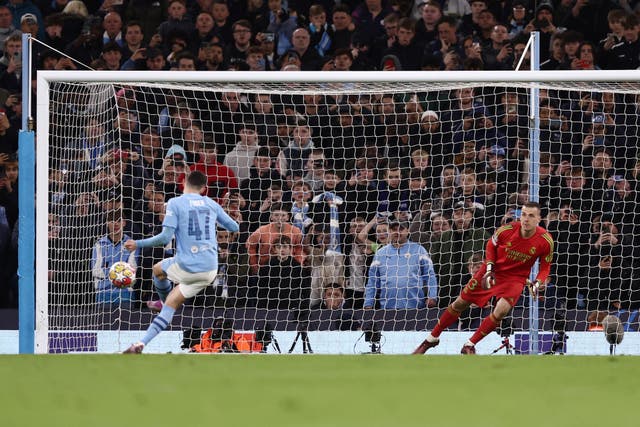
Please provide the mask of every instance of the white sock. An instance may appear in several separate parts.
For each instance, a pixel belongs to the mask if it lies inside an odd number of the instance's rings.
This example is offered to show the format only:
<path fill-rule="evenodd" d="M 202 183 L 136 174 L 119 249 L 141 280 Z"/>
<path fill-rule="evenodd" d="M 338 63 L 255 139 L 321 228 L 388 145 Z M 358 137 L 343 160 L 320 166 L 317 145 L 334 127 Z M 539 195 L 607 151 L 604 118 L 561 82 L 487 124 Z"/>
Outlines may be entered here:
<path fill-rule="evenodd" d="M 472 347 L 476 345 L 470 341 L 468 341 L 463 345 L 466 346 L 472 346 Z"/>
<path fill-rule="evenodd" d="M 439 341 L 439 338 L 435 337 L 432 336 L 431 333 L 429 333 L 426 338 L 427 341 L 431 343 Z"/>

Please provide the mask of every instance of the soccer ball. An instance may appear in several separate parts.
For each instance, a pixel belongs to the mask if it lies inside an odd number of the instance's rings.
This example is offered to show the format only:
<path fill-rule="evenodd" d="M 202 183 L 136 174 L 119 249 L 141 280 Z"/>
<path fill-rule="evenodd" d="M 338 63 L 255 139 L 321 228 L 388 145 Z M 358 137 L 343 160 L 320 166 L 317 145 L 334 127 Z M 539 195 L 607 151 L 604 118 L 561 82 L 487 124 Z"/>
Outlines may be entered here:
<path fill-rule="evenodd" d="M 135 273 L 135 269 L 128 263 L 123 261 L 119 261 L 112 265 L 109 271 L 109 278 L 114 287 L 119 288 L 124 288 L 132 286 L 136 280 Z"/>

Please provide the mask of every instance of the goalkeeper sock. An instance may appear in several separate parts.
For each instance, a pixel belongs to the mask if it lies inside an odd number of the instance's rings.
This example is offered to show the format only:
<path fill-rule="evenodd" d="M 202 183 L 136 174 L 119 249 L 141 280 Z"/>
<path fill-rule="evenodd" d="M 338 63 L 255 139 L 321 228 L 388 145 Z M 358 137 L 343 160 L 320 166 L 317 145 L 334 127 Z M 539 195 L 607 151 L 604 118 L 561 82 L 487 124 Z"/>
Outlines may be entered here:
<path fill-rule="evenodd" d="M 162 309 L 158 316 L 153 320 L 141 342 L 146 345 L 170 324 L 176 310 L 166 305 L 163 305 Z"/>
<path fill-rule="evenodd" d="M 484 319 L 478 329 L 469 340 L 474 345 L 494 330 L 501 323 L 494 316 L 492 313 Z"/>
<path fill-rule="evenodd" d="M 159 279 L 154 275 L 153 280 L 154 286 L 162 302 L 166 301 L 166 298 L 171 290 L 171 282 L 167 279 Z"/>
<path fill-rule="evenodd" d="M 447 328 L 458 320 L 460 313 L 456 311 L 450 306 L 448 306 L 444 313 L 440 317 L 437 324 L 434 328 L 430 335 L 434 338 L 438 338 L 441 333 Z"/>

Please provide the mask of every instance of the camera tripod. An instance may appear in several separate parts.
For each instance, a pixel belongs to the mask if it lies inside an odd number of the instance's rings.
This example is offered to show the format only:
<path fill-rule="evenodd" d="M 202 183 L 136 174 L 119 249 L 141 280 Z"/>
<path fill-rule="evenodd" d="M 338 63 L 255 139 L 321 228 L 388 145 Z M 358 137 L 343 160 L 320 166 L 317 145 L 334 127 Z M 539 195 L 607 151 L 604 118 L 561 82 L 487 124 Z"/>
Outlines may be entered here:
<path fill-rule="evenodd" d="M 303 353 L 305 354 L 309 353 L 313 354 L 313 351 L 310 344 L 308 336 L 308 332 L 305 330 L 303 331 L 298 331 L 296 336 L 288 352 L 288 353 L 292 353 L 297 343 L 298 339 L 302 339 Z"/>
<path fill-rule="evenodd" d="M 504 348 L 506 353 L 507 354 L 512 355 L 514 347 L 510 342 L 509 336 L 504 336 L 501 345 L 492 352 L 492 354 L 494 354 L 498 352 Z"/>

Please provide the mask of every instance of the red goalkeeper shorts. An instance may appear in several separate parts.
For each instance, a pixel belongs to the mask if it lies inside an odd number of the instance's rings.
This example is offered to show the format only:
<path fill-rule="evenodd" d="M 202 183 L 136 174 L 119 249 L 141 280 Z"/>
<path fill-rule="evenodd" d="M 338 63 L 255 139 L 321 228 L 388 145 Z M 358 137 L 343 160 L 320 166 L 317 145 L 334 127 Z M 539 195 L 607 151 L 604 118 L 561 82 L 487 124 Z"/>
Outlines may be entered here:
<path fill-rule="evenodd" d="M 478 279 L 472 278 L 463 289 L 460 295 L 462 299 L 468 302 L 473 303 L 480 307 L 484 307 L 492 297 L 503 298 L 512 306 L 516 304 L 522 293 L 525 283 L 513 280 L 496 278 L 496 285 L 488 289 L 484 289 Z"/>

